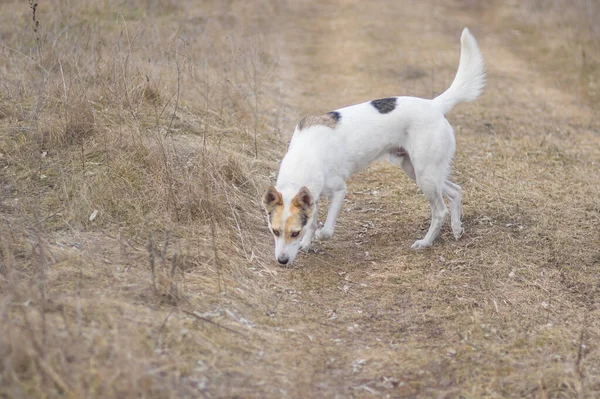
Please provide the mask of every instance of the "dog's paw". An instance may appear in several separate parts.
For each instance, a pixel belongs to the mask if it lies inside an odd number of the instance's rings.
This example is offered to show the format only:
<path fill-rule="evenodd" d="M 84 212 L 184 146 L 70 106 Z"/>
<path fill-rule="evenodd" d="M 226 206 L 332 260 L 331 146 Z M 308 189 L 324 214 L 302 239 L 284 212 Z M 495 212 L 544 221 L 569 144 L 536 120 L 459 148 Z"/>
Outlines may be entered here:
<path fill-rule="evenodd" d="M 323 241 L 327 240 L 331 238 L 333 234 L 333 230 L 328 229 L 324 228 L 320 228 L 316 233 L 316 236 L 318 240 Z"/>
<path fill-rule="evenodd" d="M 460 225 L 457 227 L 453 227 L 452 229 L 454 238 L 457 240 L 459 240 L 464 232 L 464 229 Z"/>
<path fill-rule="evenodd" d="M 306 252 L 308 253 L 313 247 L 313 240 L 314 234 L 309 234 L 307 233 L 303 238 L 301 241 L 300 246 L 301 251 Z"/>
<path fill-rule="evenodd" d="M 426 248 L 432 245 L 431 243 L 423 239 L 422 240 L 418 240 L 413 243 L 411 247 L 411 249 L 417 250 Z"/>
<path fill-rule="evenodd" d="M 321 250 L 311 245 L 307 248 L 305 248 L 301 247 L 300 249 L 303 253 L 308 254 L 319 254 Z"/>
<path fill-rule="evenodd" d="M 309 253 L 314 250 L 313 249 L 312 243 L 308 243 L 310 244 L 302 245 L 301 244 L 300 250 L 305 253 Z"/>

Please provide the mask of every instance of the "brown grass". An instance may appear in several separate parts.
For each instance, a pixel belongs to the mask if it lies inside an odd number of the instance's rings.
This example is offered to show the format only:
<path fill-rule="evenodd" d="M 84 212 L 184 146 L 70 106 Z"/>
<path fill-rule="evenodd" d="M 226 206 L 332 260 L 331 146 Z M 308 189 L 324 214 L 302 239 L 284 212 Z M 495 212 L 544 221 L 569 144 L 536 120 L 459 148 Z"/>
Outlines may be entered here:
<path fill-rule="evenodd" d="M 597 397 L 600 393 L 599 317 L 600 123 L 597 115 L 599 70 L 598 7 L 590 0 L 518 3 L 459 1 L 446 6 L 436 2 L 243 2 L 143 1 L 66 2 L 57 0 L 38 4 L 34 16 L 27 2 L 3 2 L 0 11 L 0 397 L 540 397 Z M 428 208 L 417 188 L 393 166 L 377 164 L 351 179 L 348 197 L 334 238 L 290 269 L 276 268 L 260 205 L 262 191 L 273 179 L 292 127 L 302 116 L 319 114 L 355 102 L 401 94 L 430 97 L 445 89 L 455 73 L 460 29 L 467 24 L 481 43 L 489 78 L 484 96 L 473 105 L 461 105 L 449 115 L 459 143 L 452 177 L 463 187 L 465 237 L 455 243 L 447 227 L 433 249 L 413 253 L 407 247 L 427 229 Z"/>

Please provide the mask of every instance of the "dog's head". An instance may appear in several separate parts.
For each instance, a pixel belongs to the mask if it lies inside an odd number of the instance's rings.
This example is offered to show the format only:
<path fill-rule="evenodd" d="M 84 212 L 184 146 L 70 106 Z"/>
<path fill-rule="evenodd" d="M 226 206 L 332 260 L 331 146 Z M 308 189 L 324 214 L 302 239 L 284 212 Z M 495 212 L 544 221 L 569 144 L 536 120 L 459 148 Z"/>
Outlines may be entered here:
<path fill-rule="evenodd" d="M 269 227 L 274 237 L 275 243 L 275 257 L 280 264 L 291 264 L 295 258 L 300 248 L 302 238 L 308 228 L 308 223 L 313 215 L 314 207 L 314 200 L 307 187 L 302 187 L 299 191 L 288 196 L 281 193 L 271 186 L 267 190 L 264 195 L 262 203 L 267 216 Z"/>

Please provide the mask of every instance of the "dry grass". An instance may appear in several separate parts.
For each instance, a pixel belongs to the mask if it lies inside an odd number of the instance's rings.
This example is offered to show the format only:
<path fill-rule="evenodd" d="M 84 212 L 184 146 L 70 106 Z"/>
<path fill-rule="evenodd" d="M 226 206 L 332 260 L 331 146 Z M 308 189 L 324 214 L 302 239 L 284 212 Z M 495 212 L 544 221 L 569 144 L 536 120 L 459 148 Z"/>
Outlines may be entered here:
<path fill-rule="evenodd" d="M 41 2 L 34 11 L 23 1 L 0 4 L 0 303 L 0 397 L 378 397 L 596 397 L 600 393 L 599 314 L 600 127 L 597 115 L 599 73 L 597 7 L 592 1 L 503 3 L 458 1 L 449 6 L 426 2 L 334 3 L 286 2 L 66 1 Z M 399 94 L 430 97 L 447 87 L 455 72 L 459 31 L 466 23 L 476 35 L 487 60 L 489 83 L 481 100 L 449 114 L 459 141 L 453 178 L 463 186 L 465 237 L 456 243 L 447 229 L 433 249 L 417 253 L 406 249 L 428 226 L 428 209 L 418 189 L 394 167 L 378 164 L 353 178 L 336 237 L 290 270 L 274 267 L 271 245 L 259 207 L 259 199 L 285 149 L 285 135 L 302 116 L 322 113 L 353 102 Z"/>
<path fill-rule="evenodd" d="M 268 33 L 269 6 L 260 7 L 262 14 L 244 5 L 138 2 L 130 4 L 109 0 L 101 7 L 91 2 L 72 4 L 58 1 L 39 5 L 16 2 L 2 5 L 3 90 L 1 130 L 2 194 L 1 342 L 1 397 L 64 395 L 79 397 L 168 396 L 194 394 L 205 377 L 198 362 L 208 361 L 213 338 L 224 331 L 205 322 L 208 332 L 178 334 L 196 323 L 180 309 L 203 312 L 224 306 L 219 295 L 236 287 L 238 280 L 266 271 L 256 255 L 256 233 L 263 230 L 257 199 L 267 179 L 268 138 L 255 137 L 245 125 L 254 124 L 263 131 L 272 131 L 272 115 L 263 111 L 276 97 L 261 103 L 258 95 L 277 62 L 275 51 L 259 44 Z M 207 341 L 188 352 L 186 340 L 202 340 L 204 334 Z M 168 323 L 174 326 L 177 351 L 173 352 Z M 163 354 L 163 338 L 169 342 L 169 354 Z M 185 351 L 196 360 L 181 359 Z"/>

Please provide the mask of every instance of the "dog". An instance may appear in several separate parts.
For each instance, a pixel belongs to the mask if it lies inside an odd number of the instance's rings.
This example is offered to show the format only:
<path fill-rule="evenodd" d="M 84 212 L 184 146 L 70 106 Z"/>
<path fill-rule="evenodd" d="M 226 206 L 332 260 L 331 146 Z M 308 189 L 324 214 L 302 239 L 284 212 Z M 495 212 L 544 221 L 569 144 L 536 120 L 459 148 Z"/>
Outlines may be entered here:
<path fill-rule="evenodd" d="M 438 235 L 448 212 L 442 196 L 449 198 L 451 226 L 454 237 L 458 240 L 463 232 L 461 221 L 462 188 L 447 179 L 455 149 L 454 131 L 445 116 L 457 103 L 474 101 L 481 93 L 485 84 L 485 74 L 483 58 L 475 39 L 465 26 L 461 36 L 461 51 L 458 69 L 450 88 L 432 100 L 412 97 L 389 97 L 346 107 L 318 116 L 307 116 L 297 124 L 287 151 L 281 163 L 276 185 L 268 188 L 264 194 L 262 203 L 275 243 L 275 256 L 280 265 L 291 264 L 300 250 L 309 251 L 315 236 L 319 240 L 331 239 L 347 190 L 346 181 L 353 174 L 365 168 L 374 161 L 385 160 L 400 167 L 421 189 L 431 206 L 431 222 L 425 237 L 414 242 L 410 248 L 419 249 L 431 246 Z M 321 228 L 317 228 L 318 203 L 321 196 L 330 200 L 325 223 Z"/>

